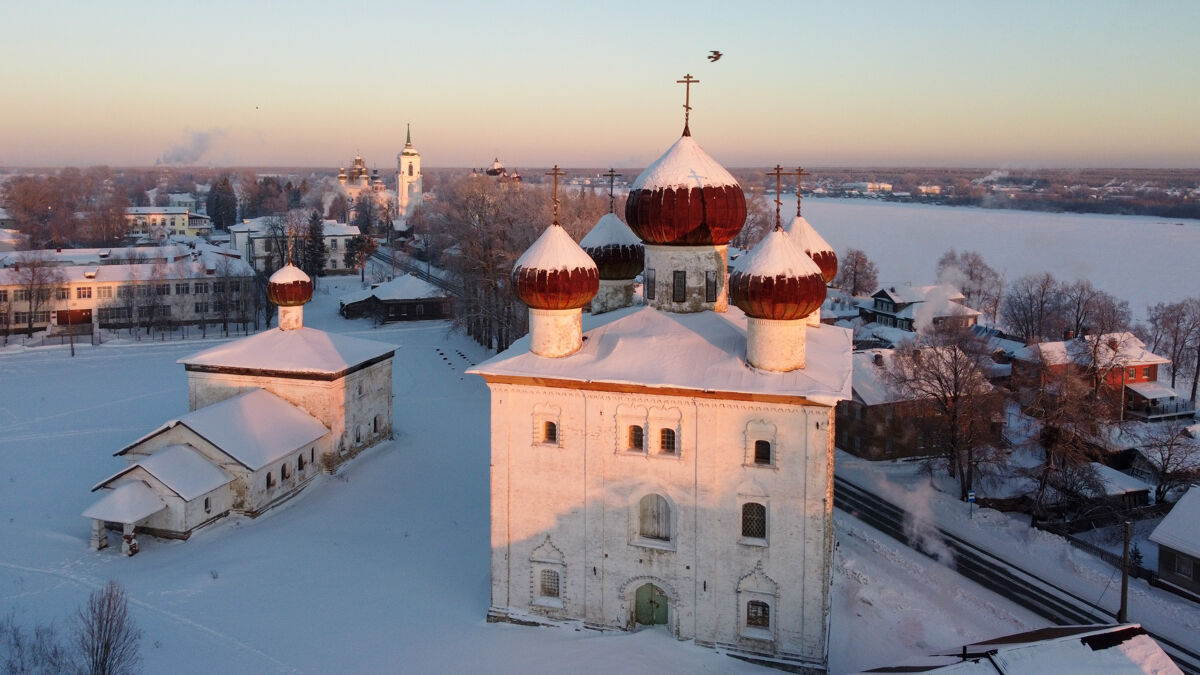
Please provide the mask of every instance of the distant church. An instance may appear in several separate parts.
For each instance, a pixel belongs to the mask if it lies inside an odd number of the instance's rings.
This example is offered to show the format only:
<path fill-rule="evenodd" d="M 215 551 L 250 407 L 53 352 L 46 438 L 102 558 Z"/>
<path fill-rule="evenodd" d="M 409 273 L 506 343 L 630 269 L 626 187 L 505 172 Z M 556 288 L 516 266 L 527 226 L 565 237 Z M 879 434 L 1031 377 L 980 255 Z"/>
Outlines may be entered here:
<path fill-rule="evenodd" d="M 98 550 L 107 546 L 109 527 L 121 530 L 124 553 L 135 554 L 137 533 L 185 540 L 197 529 L 234 512 L 254 517 L 294 496 L 317 476 L 392 435 L 392 377 L 393 345 L 303 327 L 303 305 L 311 299 L 314 285 L 304 272 L 289 263 L 270 277 L 267 296 L 279 307 L 278 327 L 179 359 L 188 374 L 189 413 L 168 421 L 115 454 L 126 459 L 125 467 L 92 488 L 101 495 L 82 515 L 92 520 L 91 547 Z"/>
<path fill-rule="evenodd" d="M 423 200 L 421 161 L 420 153 L 413 147 L 411 135 L 411 128 L 409 124 L 406 128 L 406 142 L 404 147 L 397 157 L 397 191 L 398 219 L 406 224 Z"/>
<path fill-rule="evenodd" d="M 817 251 L 778 225 L 727 274 L 727 244 L 742 228 L 746 215 L 745 196 L 737 181 L 698 145 L 685 122 L 683 137 L 634 181 L 625 209 L 627 225 L 608 213 L 578 246 L 556 222 L 525 252 L 512 269 L 513 288 L 529 307 L 530 335 L 471 371 L 484 377 L 491 391 L 491 621 L 549 622 L 574 619 L 594 628 L 631 630 L 640 625 L 662 624 L 675 637 L 808 672 L 824 672 L 827 665 L 832 545 L 834 405 L 850 396 L 851 336 L 847 330 L 819 323 L 818 313 L 837 259 L 813 260 Z M 645 306 L 631 306 L 637 274 L 642 274 Z M 580 308 L 591 305 L 586 332 Z M 797 234 L 812 226 L 792 221 Z"/>

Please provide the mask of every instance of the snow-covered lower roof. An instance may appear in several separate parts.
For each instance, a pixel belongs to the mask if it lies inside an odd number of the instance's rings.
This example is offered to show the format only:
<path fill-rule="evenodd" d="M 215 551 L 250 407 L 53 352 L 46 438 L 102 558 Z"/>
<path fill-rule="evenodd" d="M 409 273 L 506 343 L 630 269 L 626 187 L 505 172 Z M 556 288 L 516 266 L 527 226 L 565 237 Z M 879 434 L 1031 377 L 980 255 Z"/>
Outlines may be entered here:
<path fill-rule="evenodd" d="M 359 290 L 345 295 L 340 298 L 341 304 L 348 305 L 374 297 L 381 301 L 394 301 L 445 297 L 449 294 L 442 289 L 428 282 L 407 274 L 397 277 L 390 281 L 381 283 L 372 288 Z"/>
<path fill-rule="evenodd" d="M 173 206 L 147 206 L 141 207 L 135 206 L 126 208 L 126 214 L 131 215 L 150 215 L 154 214 L 177 215 L 184 215 L 188 213 L 189 209 L 185 207 Z"/>
<path fill-rule="evenodd" d="M 1165 546 L 1193 557 L 1200 557 L 1200 487 L 1193 486 L 1183 496 L 1150 535 L 1149 539 L 1161 546 Z"/>
<path fill-rule="evenodd" d="M 850 361 L 851 333 L 845 329 L 825 325 L 807 328 L 806 368 L 784 373 L 761 371 L 746 363 L 746 316 L 734 306 L 723 313 L 708 311 L 687 314 L 667 313 L 648 307 L 635 307 L 583 318 L 586 331 L 581 350 L 563 358 L 544 358 L 530 352 L 528 335 L 514 343 L 508 350 L 466 372 L 492 379 L 509 377 L 521 380 L 548 379 L 597 384 L 633 385 L 653 389 L 658 388 L 804 398 L 812 402 L 830 406 L 850 396 L 851 365 Z"/>
<path fill-rule="evenodd" d="M 1151 382 L 1139 382 L 1126 384 L 1127 387 L 1146 399 L 1159 399 L 1174 398 L 1179 395 L 1175 390 L 1157 381 Z"/>
<path fill-rule="evenodd" d="M 129 466 L 93 487 L 93 491 L 111 483 L 138 467 L 146 471 L 187 502 L 233 481 L 232 475 L 213 463 L 193 448 L 187 445 L 176 444 L 164 447 L 136 463 Z"/>
<path fill-rule="evenodd" d="M 571 237 L 559 224 L 555 223 L 548 227 L 530 247 L 518 258 L 513 269 L 563 270 L 588 269 L 597 269 L 594 261 Z"/>
<path fill-rule="evenodd" d="M 1124 625 L 1056 626 L 967 645 L 957 649 L 863 672 L 924 672 L 976 674 L 1057 673 L 1102 673 L 1109 675 L 1173 674 L 1183 672 L 1138 623 Z"/>
<path fill-rule="evenodd" d="M 1110 467 L 1096 462 L 1091 463 L 1097 477 L 1104 487 L 1104 496 L 1119 496 L 1130 493 L 1148 491 L 1151 486 L 1140 480 Z"/>
<path fill-rule="evenodd" d="M 905 399 L 888 383 L 887 374 L 895 352 L 891 349 L 870 349 L 853 352 L 853 391 L 855 396 L 868 406 L 895 402 Z"/>
<path fill-rule="evenodd" d="M 307 327 L 292 330 L 271 329 L 261 333 L 214 347 L 177 360 L 189 370 L 224 370 L 252 371 L 257 374 L 304 375 L 322 375 L 329 379 L 342 375 L 348 371 L 378 359 L 391 356 L 396 347 L 386 343 L 327 332 Z"/>
<path fill-rule="evenodd" d="M 85 517 L 110 522 L 129 524 L 136 523 L 167 507 L 152 489 L 140 480 L 130 480 L 115 487 L 81 513 Z"/>
<path fill-rule="evenodd" d="M 177 425 L 185 426 L 252 471 L 257 470 L 319 439 L 330 431 L 321 422 L 284 399 L 262 389 L 254 389 L 199 409 L 170 422 L 115 454 L 121 455 L 143 441 Z"/>
<path fill-rule="evenodd" d="M 708 186 L 735 186 L 739 184 L 730 173 L 703 150 L 693 137 L 685 135 L 673 144 L 661 157 L 648 167 L 637 177 L 632 185 L 631 190 L 666 188 L 700 188 Z"/>

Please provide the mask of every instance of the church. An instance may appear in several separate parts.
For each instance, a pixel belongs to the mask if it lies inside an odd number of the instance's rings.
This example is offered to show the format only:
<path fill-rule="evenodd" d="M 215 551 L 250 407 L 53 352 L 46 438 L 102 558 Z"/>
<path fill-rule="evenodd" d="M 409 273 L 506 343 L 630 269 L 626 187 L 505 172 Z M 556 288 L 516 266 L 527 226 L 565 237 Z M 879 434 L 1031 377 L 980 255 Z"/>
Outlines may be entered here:
<path fill-rule="evenodd" d="M 270 276 L 267 295 L 279 308 L 278 327 L 179 359 L 188 375 L 189 412 L 167 422 L 115 453 L 126 460 L 126 466 L 92 488 L 100 496 L 82 515 L 92 520 L 91 548 L 98 550 L 108 545 L 107 529 L 121 530 L 123 552 L 130 556 L 137 551 L 136 534 L 186 540 L 194 531 L 233 513 L 254 517 L 294 496 L 323 471 L 329 472 L 364 449 L 392 436 L 392 364 L 395 345 L 323 332 L 303 325 L 303 305 L 312 298 L 313 283 L 304 272 L 290 263 Z"/>
<path fill-rule="evenodd" d="M 632 184 L 623 222 L 608 213 L 579 246 L 555 221 L 516 263 L 512 275 L 515 291 L 529 307 L 530 335 L 471 371 L 485 378 L 491 393 L 491 621 L 550 623 L 571 620 L 596 629 L 630 630 L 660 623 L 671 635 L 756 661 L 808 672 L 826 672 L 832 548 L 834 405 L 851 394 L 851 332 L 819 322 L 818 311 L 837 261 L 814 261 L 812 245 L 778 226 L 727 273 L 727 245 L 745 224 L 745 196 L 738 182 L 695 142 L 685 117 L 684 134 Z M 633 278 L 642 274 L 644 305 L 633 305 Z"/>

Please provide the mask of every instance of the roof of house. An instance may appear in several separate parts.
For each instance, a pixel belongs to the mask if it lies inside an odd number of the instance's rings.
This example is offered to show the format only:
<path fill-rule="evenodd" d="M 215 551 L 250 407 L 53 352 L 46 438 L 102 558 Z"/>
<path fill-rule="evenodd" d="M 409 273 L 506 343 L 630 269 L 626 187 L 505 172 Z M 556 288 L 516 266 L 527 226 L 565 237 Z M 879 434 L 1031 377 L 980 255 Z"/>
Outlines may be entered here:
<path fill-rule="evenodd" d="M 1087 673 L 1102 672 L 1108 675 L 1143 675 L 1147 673 L 1180 673 L 1179 668 L 1138 623 L 1124 625 L 1056 626 L 966 645 L 959 649 L 908 660 L 900 664 L 863 671 L 870 673 L 909 673 L 928 672 L 951 673 Z"/>
<path fill-rule="evenodd" d="M 294 330 L 270 329 L 260 333 L 211 348 L 177 360 L 191 370 L 218 369 L 248 370 L 263 373 L 336 375 L 375 359 L 391 356 L 396 349 L 395 345 L 302 327 Z"/>
<path fill-rule="evenodd" d="M 1154 542 L 1194 557 L 1200 558 L 1200 488 L 1192 486 L 1175 505 L 1170 512 L 1151 533 L 1149 539 Z"/>
<path fill-rule="evenodd" d="M 1151 382 L 1143 382 L 1129 383 L 1124 385 L 1146 399 L 1155 399 L 1174 398 L 1179 395 L 1175 390 L 1157 381 Z"/>
<path fill-rule="evenodd" d="M 936 284 L 919 286 L 905 285 L 894 285 L 885 287 L 874 293 L 872 297 L 883 296 L 898 304 L 918 303 L 936 299 L 942 299 L 954 301 L 960 301 L 966 298 L 957 287 L 949 284 Z"/>
<path fill-rule="evenodd" d="M 203 256 L 196 260 L 188 259 L 165 263 L 55 265 L 55 269 L 63 275 L 62 283 L 162 283 L 183 279 L 204 279 L 221 280 L 231 277 L 248 277 L 253 275 L 253 271 L 246 262 L 238 258 L 219 258 L 215 256 Z M 1 267 L 0 272 L 0 286 L 23 284 L 21 272 L 12 267 Z"/>
<path fill-rule="evenodd" d="M 131 524 L 142 520 L 167 507 L 155 492 L 143 482 L 139 480 L 130 480 L 119 485 L 108 491 L 98 500 L 81 513 L 85 517 L 104 521 Z"/>
<path fill-rule="evenodd" d="M 397 277 L 390 281 L 381 283 L 371 288 L 359 290 L 342 296 L 340 301 L 343 306 L 363 301 L 373 297 L 381 301 L 396 301 L 418 299 L 447 297 L 448 293 L 442 289 L 428 282 L 407 274 Z"/>
<path fill-rule="evenodd" d="M 93 491 L 108 485 L 136 468 L 140 467 L 182 498 L 189 501 L 218 488 L 232 481 L 233 476 L 209 460 L 191 446 L 179 444 L 164 447 L 145 458 L 125 468 L 94 486 Z"/>
<path fill-rule="evenodd" d="M 1014 352 L 1013 358 L 1028 362 L 1040 361 L 1047 365 L 1063 365 L 1069 363 L 1084 366 L 1092 365 L 1093 349 L 1100 364 L 1129 367 L 1158 364 L 1169 364 L 1170 360 L 1154 354 L 1147 349 L 1145 343 L 1129 332 L 1115 332 L 1097 336 L 1091 335 L 1064 341 L 1036 343 Z"/>
<path fill-rule="evenodd" d="M 746 316 L 732 305 L 726 312 L 667 313 L 650 307 L 634 307 L 582 318 L 586 331 L 582 348 L 574 354 L 559 358 L 545 358 L 530 352 L 528 335 L 515 342 L 509 349 L 467 372 L 484 376 L 545 380 L 549 379 L 658 388 L 801 397 L 816 403 L 830 406 L 851 396 L 850 330 L 825 325 L 807 328 L 806 368 L 784 373 L 759 370 L 746 363 Z"/>
<path fill-rule="evenodd" d="M 321 422 L 287 401 L 263 389 L 253 389 L 230 398 L 196 410 L 166 423 L 154 431 L 116 453 L 121 456 L 145 440 L 177 425 L 185 426 L 252 471 L 257 470 L 320 438 L 330 432 Z"/>
<path fill-rule="evenodd" d="M 1105 491 L 1105 496 L 1119 496 L 1130 493 L 1149 491 L 1151 486 L 1143 481 L 1100 463 L 1092 462 L 1092 466 Z"/>

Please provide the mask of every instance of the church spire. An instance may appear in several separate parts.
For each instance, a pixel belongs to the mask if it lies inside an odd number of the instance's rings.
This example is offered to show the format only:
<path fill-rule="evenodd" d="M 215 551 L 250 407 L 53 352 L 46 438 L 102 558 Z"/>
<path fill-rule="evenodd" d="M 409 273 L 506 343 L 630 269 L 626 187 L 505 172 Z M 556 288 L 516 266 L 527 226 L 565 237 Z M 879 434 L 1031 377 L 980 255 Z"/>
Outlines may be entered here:
<path fill-rule="evenodd" d="M 406 147 L 412 147 L 411 134 L 411 123 L 406 123 Z"/>

